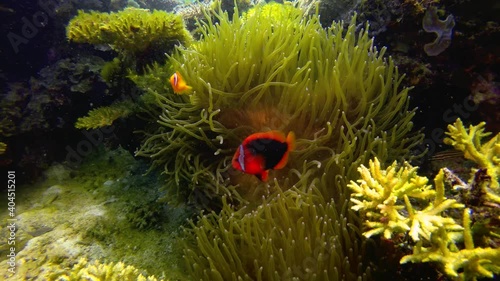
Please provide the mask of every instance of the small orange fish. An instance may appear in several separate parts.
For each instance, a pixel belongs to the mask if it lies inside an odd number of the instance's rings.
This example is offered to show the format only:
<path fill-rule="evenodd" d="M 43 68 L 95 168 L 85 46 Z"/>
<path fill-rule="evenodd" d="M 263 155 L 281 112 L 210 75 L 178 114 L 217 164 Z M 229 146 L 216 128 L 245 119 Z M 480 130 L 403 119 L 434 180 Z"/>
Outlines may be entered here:
<path fill-rule="evenodd" d="M 192 89 L 192 87 L 187 85 L 185 81 L 181 75 L 177 70 L 170 78 L 170 82 L 175 93 L 180 94 L 189 94 Z"/>
<path fill-rule="evenodd" d="M 270 131 L 268 132 L 256 133 L 247 137 L 238 148 L 232 160 L 232 164 L 235 169 L 257 176 L 262 181 L 267 181 L 268 175 L 270 169 L 280 169 L 284 167 L 288 160 L 289 152 L 293 150 L 295 146 L 295 136 L 293 132 L 289 132 L 286 139 L 284 133 L 277 131 Z"/>

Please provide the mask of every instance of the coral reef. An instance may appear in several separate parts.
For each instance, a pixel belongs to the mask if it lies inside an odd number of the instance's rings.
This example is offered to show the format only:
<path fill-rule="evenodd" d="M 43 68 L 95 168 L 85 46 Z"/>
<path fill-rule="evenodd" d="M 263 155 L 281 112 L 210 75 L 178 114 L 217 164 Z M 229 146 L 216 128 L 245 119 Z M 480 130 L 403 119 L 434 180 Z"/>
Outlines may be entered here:
<path fill-rule="evenodd" d="M 458 250 L 454 242 L 444 228 L 440 228 L 432 234 L 431 247 L 423 247 L 421 241 L 414 247 L 413 254 L 405 256 L 401 259 L 401 263 L 414 262 L 436 262 L 442 264 L 445 273 L 449 276 L 457 278 L 457 280 L 477 280 L 477 278 L 494 278 L 494 274 L 500 274 L 500 250 L 491 248 L 474 248 L 473 235 L 470 227 L 471 222 L 469 209 L 464 209 L 463 216 L 463 237 L 464 249 Z"/>
<path fill-rule="evenodd" d="M 498 248 L 499 231 L 497 222 L 500 218 L 499 205 L 498 148 L 498 135 L 483 145 L 480 141 L 490 133 L 484 133 L 484 122 L 466 129 L 459 118 L 455 123 L 448 126 L 446 143 L 452 145 L 469 159 L 479 165 L 480 169 L 475 169 L 470 184 L 466 183 L 447 168 L 442 168 L 434 179 L 435 191 L 427 183 L 427 178 L 418 176 L 415 168 L 406 163 L 402 168 L 395 162 L 386 169 L 382 168 L 377 158 L 370 162 L 370 167 L 360 166 L 359 171 L 362 177 L 357 182 L 353 181 L 348 185 L 354 192 L 350 201 L 354 203 L 351 209 L 360 211 L 365 220 L 363 234 L 367 237 L 383 233 L 384 239 L 394 239 L 397 233 L 408 234 L 416 244 L 413 248 L 413 254 L 402 257 L 400 263 L 415 262 L 432 262 L 440 264 L 447 275 L 460 280 L 474 280 L 485 277 L 492 278 L 500 272 L 500 252 Z M 452 199 L 450 192 L 445 192 L 445 184 L 452 186 L 455 191 L 462 191 Z M 465 207 L 461 221 L 455 209 Z"/>
<path fill-rule="evenodd" d="M 449 15 L 444 21 L 440 20 L 437 13 L 437 8 L 433 6 L 429 7 L 424 15 L 422 22 L 423 29 L 427 32 L 432 32 L 437 35 L 436 39 L 432 43 L 424 44 L 424 51 L 430 56 L 436 56 L 438 55 L 448 48 L 451 43 L 451 39 L 453 30 L 455 23 L 453 15 Z"/>

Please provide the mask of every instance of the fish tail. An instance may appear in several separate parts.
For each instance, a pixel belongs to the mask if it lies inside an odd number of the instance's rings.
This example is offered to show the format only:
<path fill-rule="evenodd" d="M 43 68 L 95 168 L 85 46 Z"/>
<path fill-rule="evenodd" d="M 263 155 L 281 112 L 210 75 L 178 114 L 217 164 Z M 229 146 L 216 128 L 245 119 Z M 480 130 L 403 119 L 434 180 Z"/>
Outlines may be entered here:
<path fill-rule="evenodd" d="M 293 151 L 295 148 L 295 136 L 294 132 L 289 132 L 287 136 L 286 141 L 288 145 L 288 151 Z"/>
<path fill-rule="evenodd" d="M 270 171 L 266 170 L 261 173 L 256 175 L 261 181 L 266 182 L 267 182 L 268 178 L 269 172 Z"/>

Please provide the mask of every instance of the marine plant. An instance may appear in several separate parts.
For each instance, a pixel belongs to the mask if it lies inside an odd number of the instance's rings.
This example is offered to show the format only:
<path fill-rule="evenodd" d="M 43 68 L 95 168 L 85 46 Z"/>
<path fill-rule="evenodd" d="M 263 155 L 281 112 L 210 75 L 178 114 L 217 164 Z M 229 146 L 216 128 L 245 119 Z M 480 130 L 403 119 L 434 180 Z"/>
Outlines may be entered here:
<path fill-rule="evenodd" d="M 373 155 L 384 161 L 409 156 L 409 151 L 422 137 L 420 133 L 410 134 L 414 112 L 408 109 L 407 89 L 399 87 L 403 78 L 390 58 L 384 58 L 385 49 L 378 51 L 364 29 L 356 33 L 355 17 L 345 29 L 343 23 L 334 23 L 326 30 L 320 25 L 317 14 L 306 18 L 294 6 L 275 3 L 256 7 L 242 18 L 236 9 L 231 20 L 223 11 L 216 12 L 214 22 L 208 14 L 205 22 L 200 24 L 201 39 L 187 47 L 180 47 L 170 59 L 168 69 L 154 68 L 143 77 L 151 82 L 157 73 L 179 71 L 192 88 L 190 95 L 177 95 L 160 83 L 141 83 L 141 75 L 134 78 L 155 99 L 161 111 L 156 130 L 146 132 L 147 138 L 137 154 L 153 160 L 153 167 L 161 167 L 167 177 L 165 187 L 169 195 L 178 195 L 199 208 L 208 208 L 215 211 L 199 218 L 189 231 L 195 238 L 186 242 L 186 264 L 194 279 L 280 280 L 282 275 L 298 279 L 303 272 L 287 267 L 288 263 L 310 271 L 311 267 L 303 265 L 327 256 L 316 251 L 316 243 L 328 243 L 322 251 L 333 252 L 309 277 L 324 280 L 336 275 L 351 281 L 370 273 L 360 257 L 360 243 L 357 230 L 357 215 L 347 208 L 348 196 L 347 181 L 354 178 L 355 169 Z M 231 166 L 231 159 L 240 142 L 251 133 L 269 130 L 294 131 L 297 137 L 297 150 L 290 155 L 290 161 L 284 169 L 271 172 L 269 183 L 260 182 L 256 177 L 236 172 Z M 320 216 L 305 231 L 318 231 L 305 234 L 293 220 L 306 221 L 310 214 L 291 213 L 302 208 L 308 208 Z M 283 233 L 298 245 L 297 250 L 276 240 Z M 279 216 L 275 226 L 266 222 L 272 215 Z M 261 250 L 274 259 L 261 262 Z M 320 229 L 324 227 L 331 237 L 321 237 Z M 286 20 L 278 20 L 273 13 L 286 16 Z"/>
<path fill-rule="evenodd" d="M 112 13 L 88 12 L 80 11 L 69 23 L 67 27 L 67 38 L 71 41 L 78 43 L 87 43 L 96 45 L 103 44 L 109 45 L 112 49 L 118 53 L 117 57 L 103 66 L 100 72 L 102 77 L 110 87 L 119 88 L 129 88 L 128 84 L 127 73 L 141 73 L 150 65 L 165 59 L 165 53 L 171 53 L 177 44 L 188 44 L 192 39 L 190 33 L 185 27 L 182 17 L 173 13 L 169 13 L 162 11 L 133 8 L 127 8 L 122 11 Z M 90 129 L 110 125 L 115 119 L 126 116 L 134 112 L 139 111 L 137 106 L 130 106 L 126 109 L 126 105 L 132 105 L 131 101 L 123 103 L 118 102 L 108 107 L 103 107 L 89 112 L 89 116 L 80 118 L 77 122 L 76 127 Z"/>
<path fill-rule="evenodd" d="M 417 175 L 416 168 L 406 163 L 401 168 L 396 161 L 384 170 L 377 158 L 370 161 L 369 168 L 362 165 L 358 168 L 361 178 L 356 181 L 351 181 L 348 186 L 354 191 L 351 198 L 352 209 L 360 212 L 364 221 L 364 237 L 382 234 L 385 239 L 394 239 L 395 234 L 408 234 L 416 244 L 413 248 L 413 254 L 404 256 L 400 262 L 434 262 L 440 264 L 447 275 L 458 280 L 474 280 L 485 277 L 491 278 L 500 273 L 500 251 L 497 247 L 500 236 L 495 222 L 500 218 L 498 208 L 499 189 L 498 162 L 499 134 L 482 145 L 482 139 L 490 133 L 484 133 L 484 122 L 466 129 L 459 118 L 455 123 L 449 125 L 445 143 L 452 145 L 464 153 L 465 158 L 474 161 L 481 169 L 474 169 L 472 178 L 467 184 L 446 168 L 442 168 L 434 179 L 434 189 L 427 183 L 429 179 Z M 451 197 L 451 192 L 445 192 L 445 186 L 448 182 L 456 190 L 467 190 L 458 196 Z M 464 208 L 462 219 L 452 210 Z M 474 226 L 471 218 L 474 213 Z M 475 246 L 474 241 L 481 244 Z M 478 200 L 475 196 L 483 197 Z"/>
<path fill-rule="evenodd" d="M 463 228 L 451 218 L 443 216 L 443 212 L 451 208 L 464 208 L 462 204 L 453 199 L 447 199 L 444 195 L 444 174 L 442 169 L 434 180 L 436 188 L 432 190 L 427 178 L 418 176 L 416 172 L 417 168 L 405 163 L 404 167 L 399 167 L 396 161 L 384 170 L 378 159 L 374 158 L 369 164 L 369 169 L 362 164 L 358 170 L 362 178 L 356 181 L 351 181 L 348 186 L 353 192 L 351 200 L 354 204 L 351 209 L 361 212 L 366 219 L 364 225 L 367 230 L 362 234 L 366 237 L 381 234 L 388 240 L 396 233 L 408 233 L 415 242 L 422 239 L 429 240 L 432 233 L 441 227 L 450 232 L 459 231 Z M 416 200 L 433 201 L 425 208 L 417 210 L 411 202 Z"/>

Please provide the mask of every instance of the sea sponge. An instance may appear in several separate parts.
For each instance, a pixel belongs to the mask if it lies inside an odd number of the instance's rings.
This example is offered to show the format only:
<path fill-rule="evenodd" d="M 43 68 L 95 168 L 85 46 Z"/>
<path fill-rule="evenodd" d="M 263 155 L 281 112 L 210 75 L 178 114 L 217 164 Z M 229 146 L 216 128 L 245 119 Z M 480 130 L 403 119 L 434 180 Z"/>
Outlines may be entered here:
<path fill-rule="evenodd" d="M 430 6 L 424 15 L 422 22 L 423 29 L 427 32 L 432 32 L 436 34 L 436 39 L 432 43 L 424 44 L 424 50 L 428 56 L 436 56 L 443 52 L 444 50 L 448 48 L 451 43 L 452 33 L 455 23 L 453 15 L 449 15 L 444 21 L 440 20 L 437 14 L 437 8 L 433 6 Z"/>

